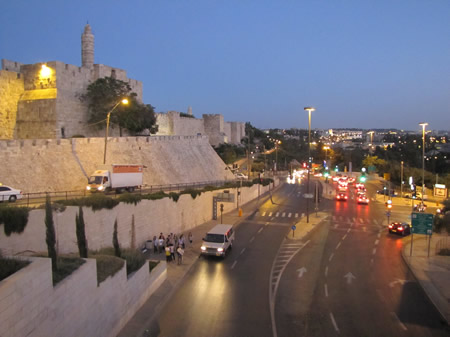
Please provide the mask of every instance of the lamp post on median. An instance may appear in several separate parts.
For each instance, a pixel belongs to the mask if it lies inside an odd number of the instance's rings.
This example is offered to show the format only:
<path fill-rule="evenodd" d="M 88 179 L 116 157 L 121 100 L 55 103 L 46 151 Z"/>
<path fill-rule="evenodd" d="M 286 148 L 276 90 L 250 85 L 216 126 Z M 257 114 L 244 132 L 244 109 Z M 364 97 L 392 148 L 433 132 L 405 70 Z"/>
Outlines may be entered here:
<path fill-rule="evenodd" d="M 328 146 L 324 146 L 323 148 L 325 151 L 325 162 L 326 166 L 328 166 L 327 163 L 327 151 L 331 148 Z"/>
<path fill-rule="evenodd" d="M 123 99 L 114 105 L 114 107 L 108 112 L 107 117 L 107 122 L 105 135 L 104 150 L 104 157 L 103 164 L 107 163 L 106 162 L 107 145 L 107 141 L 109 129 L 110 117 L 111 114 L 121 103 L 125 105 L 128 104 L 128 100 L 127 99 Z"/>
<path fill-rule="evenodd" d="M 307 223 L 309 223 L 309 190 L 310 176 L 311 156 L 311 151 L 310 147 L 311 143 L 311 112 L 316 110 L 312 107 L 305 107 L 304 110 L 309 112 L 308 113 L 308 165 L 307 186 L 307 192 L 308 196 L 307 201 L 307 208 L 306 212 L 307 218 Z"/>
<path fill-rule="evenodd" d="M 424 203 L 425 193 L 425 184 L 424 180 L 425 164 L 425 127 L 429 124 L 425 122 L 418 125 L 422 126 L 422 136 L 423 140 L 422 153 L 422 207 Z"/>

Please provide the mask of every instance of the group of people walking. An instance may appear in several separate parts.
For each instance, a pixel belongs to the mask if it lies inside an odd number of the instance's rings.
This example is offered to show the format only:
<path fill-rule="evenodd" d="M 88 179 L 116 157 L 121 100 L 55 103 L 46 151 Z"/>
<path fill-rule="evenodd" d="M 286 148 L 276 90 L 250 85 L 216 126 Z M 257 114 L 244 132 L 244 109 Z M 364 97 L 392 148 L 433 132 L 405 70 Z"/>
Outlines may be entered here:
<path fill-rule="evenodd" d="M 153 250 L 155 254 L 165 252 L 166 260 L 168 263 L 174 261 L 175 261 L 175 252 L 177 255 L 177 264 L 182 264 L 183 257 L 186 246 L 186 239 L 184 235 L 177 236 L 176 234 L 171 233 L 165 237 L 161 232 L 159 237 L 153 236 Z M 188 240 L 190 245 L 193 241 L 193 236 L 191 232 L 189 232 L 187 240 Z"/>

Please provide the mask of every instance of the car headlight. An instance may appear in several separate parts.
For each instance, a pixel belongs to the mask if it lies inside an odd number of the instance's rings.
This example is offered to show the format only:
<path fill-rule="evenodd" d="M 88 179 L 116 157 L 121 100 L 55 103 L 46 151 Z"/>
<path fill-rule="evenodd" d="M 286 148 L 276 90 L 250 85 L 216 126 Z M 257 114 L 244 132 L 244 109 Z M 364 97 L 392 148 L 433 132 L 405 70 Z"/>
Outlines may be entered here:
<path fill-rule="evenodd" d="M 101 191 L 105 188 L 103 186 L 99 186 L 98 189 L 100 191 Z"/>
<path fill-rule="evenodd" d="M 205 246 L 201 246 L 201 250 L 204 251 L 206 251 L 206 247 Z"/>
<path fill-rule="evenodd" d="M 223 252 L 223 248 L 217 248 L 218 253 L 219 252 Z"/>
<path fill-rule="evenodd" d="M 91 186 L 86 186 L 86 190 L 90 191 L 91 190 Z"/>

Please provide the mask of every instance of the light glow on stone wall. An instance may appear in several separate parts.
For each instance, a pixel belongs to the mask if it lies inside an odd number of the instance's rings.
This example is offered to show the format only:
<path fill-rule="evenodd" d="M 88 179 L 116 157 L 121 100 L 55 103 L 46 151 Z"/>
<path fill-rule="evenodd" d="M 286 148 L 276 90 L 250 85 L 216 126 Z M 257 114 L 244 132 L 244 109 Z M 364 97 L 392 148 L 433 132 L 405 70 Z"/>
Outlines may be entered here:
<path fill-rule="evenodd" d="M 41 69 L 40 72 L 40 76 L 42 79 L 50 77 L 52 73 L 52 69 L 47 66 L 48 65 L 43 64 Z"/>

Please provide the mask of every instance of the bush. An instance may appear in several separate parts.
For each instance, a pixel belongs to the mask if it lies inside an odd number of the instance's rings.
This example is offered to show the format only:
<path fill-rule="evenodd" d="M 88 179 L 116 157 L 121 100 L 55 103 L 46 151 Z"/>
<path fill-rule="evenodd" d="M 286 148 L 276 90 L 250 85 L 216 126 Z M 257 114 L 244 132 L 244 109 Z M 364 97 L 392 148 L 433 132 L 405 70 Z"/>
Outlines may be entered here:
<path fill-rule="evenodd" d="M 127 193 L 120 196 L 119 199 L 120 202 L 124 202 L 128 204 L 132 204 L 136 205 L 142 200 L 142 196 L 139 194 L 131 194 Z"/>
<path fill-rule="evenodd" d="M 117 272 L 121 270 L 124 264 L 124 260 L 115 256 L 110 255 L 102 255 L 97 253 L 93 253 L 90 257 L 96 259 L 97 271 L 97 280 L 99 284 L 108 278 L 114 276 Z"/>
<path fill-rule="evenodd" d="M 441 249 L 438 253 L 438 255 L 445 256 L 450 256 L 450 249 Z"/>
<path fill-rule="evenodd" d="M 190 188 L 192 189 L 187 189 L 180 192 L 180 194 L 190 194 L 193 199 L 194 199 L 198 196 L 201 195 L 202 192 L 203 191 L 194 189 Z"/>
<path fill-rule="evenodd" d="M 172 193 L 169 193 L 169 197 L 175 202 L 177 202 L 180 196 L 180 194 L 174 192 L 170 192 Z"/>
<path fill-rule="evenodd" d="M 26 266 L 31 262 L 29 261 L 22 260 L 10 258 L 5 258 L 0 255 L 0 281 L 8 277 Z"/>
<path fill-rule="evenodd" d="M 168 194 L 167 194 L 163 191 L 158 191 L 158 192 L 150 194 L 147 194 L 143 196 L 143 199 L 151 200 L 155 200 L 162 199 L 169 196 Z"/>
<path fill-rule="evenodd" d="M 127 275 L 129 275 L 134 272 L 138 270 L 145 264 L 146 260 L 145 258 L 140 251 L 131 249 L 126 249 L 122 250 L 122 258 L 126 260 L 127 270 Z"/>
<path fill-rule="evenodd" d="M 149 272 L 151 272 L 159 263 L 159 261 L 149 261 Z"/>
<path fill-rule="evenodd" d="M 59 203 L 68 206 L 80 206 L 91 207 L 93 211 L 104 209 L 112 209 L 119 204 L 119 200 L 108 197 L 102 194 L 94 194 L 87 197 L 77 199 L 65 200 L 60 200 Z"/>
<path fill-rule="evenodd" d="M 4 232 L 6 236 L 10 236 L 12 232 L 13 233 L 17 233 L 19 234 L 23 232 L 27 224 L 28 220 L 29 212 L 29 208 L 23 207 L 17 207 L 3 206 L 3 204 L 0 208 L 0 224 L 4 224 Z"/>
<path fill-rule="evenodd" d="M 64 257 L 58 256 L 57 259 L 57 263 L 58 269 L 53 271 L 53 284 L 54 286 L 64 279 L 65 278 L 70 275 L 76 270 L 83 264 L 85 263 L 85 260 L 77 257 L 68 256 Z"/>

